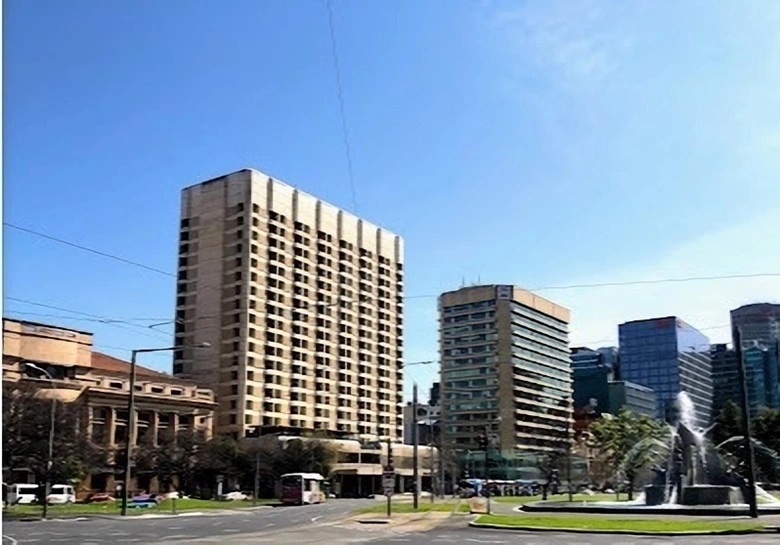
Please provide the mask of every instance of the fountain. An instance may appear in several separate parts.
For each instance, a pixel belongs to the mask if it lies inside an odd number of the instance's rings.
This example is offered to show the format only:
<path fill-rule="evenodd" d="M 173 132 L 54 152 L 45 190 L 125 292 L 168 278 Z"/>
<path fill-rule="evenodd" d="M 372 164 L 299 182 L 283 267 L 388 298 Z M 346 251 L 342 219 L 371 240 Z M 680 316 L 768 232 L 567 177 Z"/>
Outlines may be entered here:
<path fill-rule="evenodd" d="M 697 427 L 694 404 L 686 392 L 681 392 L 678 396 L 679 419 L 676 426 L 669 428 L 669 441 L 665 443 L 653 438 L 641 441 L 629 452 L 621 467 L 622 473 L 634 477 L 641 468 L 649 466 L 654 476 L 651 483 L 644 488 L 644 493 L 636 501 L 622 502 L 597 501 L 593 502 L 533 502 L 521 507 L 525 511 L 549 511 L 651 514 L 743 515 L 747 513 L 746 499 L 748 491 L 746 480 L 732 468 L 723 463 L 717 449 L 706 437 L 712 427 L 705 429 Z M 780 501 L 756 485 L 756 496 L 761 499 L 758 510 L 762 514 L 780 514 Z M 733 438 L 725 443 L 738 441 L 742 438 Z"/>

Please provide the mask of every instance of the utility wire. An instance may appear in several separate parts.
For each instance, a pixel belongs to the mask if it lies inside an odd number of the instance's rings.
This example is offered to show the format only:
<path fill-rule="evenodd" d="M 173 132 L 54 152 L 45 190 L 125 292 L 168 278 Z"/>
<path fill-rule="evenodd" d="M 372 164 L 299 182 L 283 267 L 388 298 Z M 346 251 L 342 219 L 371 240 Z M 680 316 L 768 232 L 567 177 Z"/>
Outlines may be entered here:
<path fill-rule="evenodd" d="M 648 280 L 639 280 L 585 284 L 577 284 L 550 286 L 545 286 L 528 289 L 527 291 L 534 292 L 560 290 L 591 289 L 606 287 L 620 287 L 627 286 L 693 282 L 736 279 L 780 277 L 780 272 L 765 272 L 761 273 L 755 273 L 723 275 L 668 278 Z M 436 294 L 425 294 L 421 295 L 406 296 L 405 299 L 415 299 L 436 298 L 440 296 Z"/>
<path fill-rule="evenodd" d="M 39 232 L 31 229 L 19 226 L 8 222 L 3 222 L 4 226 L 56 242 L 104 257 L 160 274 L 172 277 L 177 277 L 172 273 L 134 261 L 112 254 L 104 252 L 75 243 L 56 237 Z"/>
<path fill-rule="evenodd" d="M 131 322 L 136 321 L 161 321 L 165 319 L 159 318 L 99 318 L 77 317 L 70 315 L 33 312 L 11 309 L 5 309 L 6 312 L 19 315 L 45 317 L 52 318 L 73 319 L 83 321 L 105 323 L 109 321 Z M 152 327 L 141 324 L 136 324 L 145 327 Z"/>
<path fill-rule="evenodd" d="M 620 287 L 640 285 L 650 285 L 672 283 L 681 283 L 723 280 L 780 277 L 780 272 L 761 272 L 756 273 L 704 276 L 677 277 L 657 279 L 610 282 L 583 284 L 556 285 L 544 286 L 529 289 L 527 290 L 533 292 L 584 289 L 591 289 L 607 287 Z M 27 233 L 60 243 L 88 252 L 171 277 L 176 277 L 175 274 L 104 252 L 36 231 L 5 222 L 4 225 Z M 404 295 L 404 299 L 408 300 L 438 298 L 441 294 Z"/>
<path fill-rule="evenodd" d="M 126 326 L 130 326 L 144 330 L 148 329 L 147 327 L 124 320 L 113 319 L 103 316 L 87 313 L 66 308 L 13 297 L 5 296 L 7 300 L 31 305 L 71 313 L 80 316 L 96 319 L 107 325 L 118 328 L 123 329 L 152 338 L 162 339 L 161 335 L 173 336 L 170 334 L 161 332 L 157 335 L 153 335 L 146 332 L 137 330 Z M 74 316 L 70 319 L 76 319 Z"/>
<path fill-rule="evenodd" d="M 325 0 L 327 10 L 333 63 L 341 124 L 342 130 L 343 142 L 345 150 L 352 201 L 353 213 L 357 214 L 358 210 L 357 199 L 357 194 L 352 161 L 352 157 L 344 103 L 340 66 L 337 46 L 333 13 L 332 0 Z"/>

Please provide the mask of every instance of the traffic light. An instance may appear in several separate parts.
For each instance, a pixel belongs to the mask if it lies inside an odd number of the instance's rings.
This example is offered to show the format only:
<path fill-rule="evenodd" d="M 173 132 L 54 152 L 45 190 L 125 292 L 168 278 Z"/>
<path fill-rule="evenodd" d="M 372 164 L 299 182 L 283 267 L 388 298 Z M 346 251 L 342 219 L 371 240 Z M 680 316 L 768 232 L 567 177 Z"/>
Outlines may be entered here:
<path fill-rule="evenodd" d="M 488 439 L 487 435 L 483 433 L 483 434 L 479 435 L 478 438 L 478 445 L 482 448 L 486 448 L 488 445 Z"/>

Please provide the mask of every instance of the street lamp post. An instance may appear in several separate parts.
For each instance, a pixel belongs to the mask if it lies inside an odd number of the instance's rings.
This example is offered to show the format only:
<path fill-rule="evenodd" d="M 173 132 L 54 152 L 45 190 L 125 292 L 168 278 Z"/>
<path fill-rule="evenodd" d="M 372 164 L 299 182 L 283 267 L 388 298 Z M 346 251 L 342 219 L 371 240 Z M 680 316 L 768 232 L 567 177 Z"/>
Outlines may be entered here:
<path fill-rule="evenodd" d="M 170 347 L 141 349 L 132 350 L 130 366 L 130 371 L 129 392 L 127 409 L 128 413 L 128 429 L 126 435 L 126 442 L 124 456 L 125 463 L 124 472 L 124 480 L 122 496 L 121 515 L 126 517 L 127 513 L 130 476 L 131 472 L 132 446 L 134 442 L 135 422 L 135 395 L 136 367 L 137 355 L 141 353 L 148 353 L 180 350 L 184 346 L 174 346 Z M 211 345 L 208 343 L 202 343 L 193 347 L 197 348 L 205 348 Z"/>
<path fill-rule="evenodd" d="M 756 484 L 754 448 L 751 433 L 751 425 L 749 409 L 749 401 L 746 376 L 745 362 L 742 347 L 742 332 L 740 327 L 734 327 L 732 332 L 734 349 L 736 355 L 742 412 L 743 442 L 744 446 L 743 451 L 746 472 L 747 490 L 748 494 L 746 499 L 748 503 L 749 513 L 752 518 L 758 518 L 758 510 L 756 500 Z"/>
<path fill-rule="evenodd" d="M 48 498 L 51 482 L 51 473 L 53 465 L 53 447 L 55 432 L 56 410 L 56 396 L 52 391 L 49 435 L 48 440 L 48 448 L 46 464 L 46 469 L 44 485 L 43 506 L 42 518 L 47 520 L 48 510 Z M 51 388 L 54 389 L 54 380 L 52 375 L 46 370 L 33 363 L 26 363 L 25 367 L 35 370 L 45 375 L 49 379 Z"/>
<path fill-rule="evenodd" d="M 417 383 L 414 381 L 413 388 L 412 413 L 412 427 L 413 449 L 413 506 L 414 510 L 418 510 L 419 496 L 419 473 L 418 450 L 419 445 L 418 414 L 418 390 Z M 435 363 L 433 360 L 406 363 L 403 367 L 414 365 L 423 365 Z"/>

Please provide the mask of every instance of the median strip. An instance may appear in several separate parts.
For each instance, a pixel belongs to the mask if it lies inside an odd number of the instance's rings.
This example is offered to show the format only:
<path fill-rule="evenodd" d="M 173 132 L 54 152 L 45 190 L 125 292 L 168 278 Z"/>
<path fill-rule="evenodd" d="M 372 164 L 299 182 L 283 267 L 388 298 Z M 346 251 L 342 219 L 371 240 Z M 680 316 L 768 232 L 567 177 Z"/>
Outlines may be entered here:
<path fill-rule="evenodd" d="M 511 530 L 542 531 L 551 531 L 579 533 L 615 533 L 637 535 L 720 535 L 760 533 L 768 530 L 759 522 L 731 521 L 633 519 L 612 519 L 596 517 L 547 516 L 482 515 L 470 523 L 472 527 Z"/>

